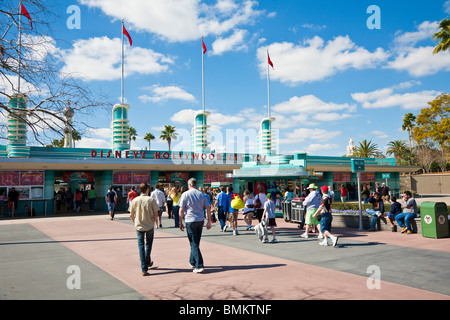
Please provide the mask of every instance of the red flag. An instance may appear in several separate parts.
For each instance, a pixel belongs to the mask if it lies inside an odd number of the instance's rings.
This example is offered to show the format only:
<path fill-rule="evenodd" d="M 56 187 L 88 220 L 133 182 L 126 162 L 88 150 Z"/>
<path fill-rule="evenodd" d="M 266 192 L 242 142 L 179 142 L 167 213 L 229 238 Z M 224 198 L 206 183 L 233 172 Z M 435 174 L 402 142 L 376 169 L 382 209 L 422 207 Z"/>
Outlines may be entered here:
<path fill-rule="evenodd" d="M 128 38 L 130 46 L 132 46 L 132 41 L 131 37 L 127 31 L 124 25 L 123 26 L 123 32 Z"/>
<path fill-rule="evenodd" d="M 31 16 L 30 16 L 28 12 L 22 3 L 21 4 L 21 10 L 20 14 L 26 16 L 30 21 L 31 29 L 33 29 Z"/>
<path fill-rule="evenodd" d="M 268 53 L 268 62 L 270 66 L 274 69 L 274 67 L 269 55 Z"/>
<path fill-rule="evenodd" d="M 203 37 L 202 40 L 203 53 L 204 55 L 207 51 L 207 49 L 205 43 L 203 41 Z"/>

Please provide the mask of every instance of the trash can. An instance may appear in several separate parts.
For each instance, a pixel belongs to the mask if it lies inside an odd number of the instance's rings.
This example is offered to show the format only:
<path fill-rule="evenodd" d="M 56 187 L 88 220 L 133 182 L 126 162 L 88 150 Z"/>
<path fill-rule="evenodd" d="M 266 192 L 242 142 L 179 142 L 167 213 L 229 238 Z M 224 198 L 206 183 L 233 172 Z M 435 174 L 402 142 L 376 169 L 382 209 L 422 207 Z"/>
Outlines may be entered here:
<path fill-rule="evenodd" d="M 437 238 L 443 238 L 450 237 L 448 214 L 447 207 L 446 203 L 442 202 L 423 202 L 420 207 L 421 224 L 422 232 L 422 237 Z"/>
<path fill-rule="evenodd" d="M 290 222 L 291 220 L 291 203 L 290 201 L 286 201 L 282 203 L 282 207 L 283 217 L 286 222 Z"/>
<path fill-rule="evenodd" d="M 300 228 L 303 228 L 304 223 L 304 219 L 305 209 L 303 205 L 304 198 L 294 198 L 291 202 L 291 222 L 298 223 L 300 223 Z"/>

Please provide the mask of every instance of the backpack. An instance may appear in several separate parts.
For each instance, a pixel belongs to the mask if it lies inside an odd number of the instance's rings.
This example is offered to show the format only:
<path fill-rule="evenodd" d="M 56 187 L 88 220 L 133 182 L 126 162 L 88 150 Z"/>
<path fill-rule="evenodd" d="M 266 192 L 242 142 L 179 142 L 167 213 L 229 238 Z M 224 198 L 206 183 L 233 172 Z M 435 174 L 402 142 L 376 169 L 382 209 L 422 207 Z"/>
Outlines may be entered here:
<path fill-rule="evenodd" d="M 259 209 L 260 209 L 262 205 L 260 199 L 259 200 L 259 195 L 257 195 L 257 197 L 254 202 L 254 208 Z"/>

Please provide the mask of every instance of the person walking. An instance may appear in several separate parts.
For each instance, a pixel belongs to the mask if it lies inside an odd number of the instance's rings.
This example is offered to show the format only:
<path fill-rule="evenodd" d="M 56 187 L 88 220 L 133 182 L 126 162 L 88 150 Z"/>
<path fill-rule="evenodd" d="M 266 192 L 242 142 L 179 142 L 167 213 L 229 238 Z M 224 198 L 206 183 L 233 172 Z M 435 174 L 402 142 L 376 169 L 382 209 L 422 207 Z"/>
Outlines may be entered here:
<path fill-rule="evenodd" d="M 226 228 L 226 219 L 229 208 L 228 205 L 229 205 L 227 193 L 226 195 L 225 191 L 225 187 L 221 186 L 220 190 L 222 190 L 217 195 L 215 199 L 215 206 L 217 209 L 218 217 L 220 224 L 221 232 L 225 232 Z"/>
<path fill-rule="evenodd" d="M 188 186 L 189 190 L 183 193 L 179 201 L 179 206 L 180 230 L 184 232 L 183 218 L 185 221 L 187 234 L 191 249 L 189 261 L 191 267 L 194 273 L 200 273 L 204 272 L 204 263 L 200 248 L 200 243 L 205 217 L 205 209 L 207 222 L 206 226 L 207 230 L 211 229 L 211 216 L 209 200 L 197 189 L 197 181 L 194 177 L 188 180 Z"/>
<path fill-rule="evenodd" d="M 179 228 L 179 205 L 178 205 L 180 197 L 181 197 L 181 193 L 179 192 L 177 187 L 172 187 L 172 188 L 168 196 L 169 197 L 172 199 L 172 209 L 175 226 L 175 228 Z"/>
<path fill-rule="evenodd" d="M 344 184 L 341 184 L 341 202 L 344 203 L 345 203 L 347 196 L 348 193 L 346 188 Z"/>
<path fill-rule="evenodd" d="M 148 196 L 148 183 L 142 183 L 139 187 L 141 194 L 132 201 L 130 205 L 130 217 L 134 224 L 136 229 L 141 266 L 142 276 L 149 276 L 148 270 L 153 264 L 151 257 L 151 253 L 154 236 L 154 227 L 160 208 L 154 199 Z"/>
<path fill-rule="evenodd" d="M 271 242 L 276 243 L 277 242 L 275 228 L 277 226 L 276 222 L 275 209 L 275 205 L 273 201 L 272 200 L 271 202 L 272 196 L 269 192 L 267 195 L 268 202 L 267 200 L 264 205 L 264 210 L 262 220 L 264 220 L 266 225 L 265 232 L 265 238 L 263 242 L 266 243 L 268 242 L 268 229 L 270 228 L 272 232 L 273 238 Z"/>
<path fill-rule="evenodd" d="M 264 213 L 264 205 L 267 200 L 267 197 L 265 193 L 264 192 L 264 187 L 260 185 L 258 188 L 259 192 L 254 198 L 254 202 L 255 214 L 258 219 L 259 223 L 261 222 L 263 213 Z"/>
<path fill-rule="evenodd" d="M 328 187 L 326 186 L 321 187 L 323 195 L 320 206 L 314 214 L 312 218 L 317 219 L 318 215 L 321 214 L 320 223 L 320 229 L 323 236 L 323 241 L 320 242 L 319 245 L 324 246 L 328 246 L 328 237 L 332 240 L 333 247 L 336 247 L 338 241 L 338 237 L 331 234 L 332 213 L 331 207 L 332 201 L 328 194 Z"/>
<path fill-rule="evenodd" d="M 246 231 L 250 230 L 252 226 L 252 221 L 254 210 L 254 198 L 250 191 L 246 190 L 244 192 L 244 198 L 243 200 L 245 204 L 245 206 L 243 210 L 243 218 L 244 220 L 247 225 Z"/>
<path fill-rule="evenodd" d="M 117 200 L 117 196 L 114 190 L 113 191 L 113 186 L 110 186 L 107 193 L 105 197 L 106 205 L 107 203 L 108 210 L 110 217 L 111 220 L 115 219 L 114 218 L 115 204 Z"/>
<path fill-rule="evenodd" d="M 89 207 L 89 212 L 94 212 L 95 208 L 95 205 L 97 194 L 94 186 L 93 185 L 89 191 L 88 190 Z"/>
<path fill-rule="evenodd" d="M 155 189 L 152 193 L 151 191 L 151 197 L 156 201 L 160 208 L 160 211 L 158 215 L 158 221 L 156 222 L 157 226 L 157 228 L 160 227 L 162 227 L 162 220 L 161 222 L 162 212 L 163 212 L 166 200 L 164 193 L 161 189 L 160 191 L 160 185 L 158 184 L 155 185 Z"/>
<path fill-rule="evenodd" d="M 316 190 L 319 188 L 315 184 L 310 184 L 307 188 L 309 192 L 308 196 L 304 199 L 303 205 L 306 209 L 305 220 L 305 232 L 300 236 L 303 238 L 309 238 L 309 231 L 312 231 L 315 226 L 318 226 L 319 230 L 319 238 L 322 238 L 322 235 L 319 221 L 315 218 L 313 216 L 317 209 L 319 208 L 321 199 L 320 191 Z"/>

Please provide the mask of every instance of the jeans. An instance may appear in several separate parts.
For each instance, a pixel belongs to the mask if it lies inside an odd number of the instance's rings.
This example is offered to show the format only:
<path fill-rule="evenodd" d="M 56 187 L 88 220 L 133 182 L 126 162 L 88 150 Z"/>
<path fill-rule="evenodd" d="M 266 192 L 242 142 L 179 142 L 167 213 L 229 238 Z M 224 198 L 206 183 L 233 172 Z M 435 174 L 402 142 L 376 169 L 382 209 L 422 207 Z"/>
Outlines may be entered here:
<path fill-rule="evenodd" d="M 218 218 L 220 223 L 221 229 L 222 231 L 226 223 L 226 214 L 223 209 L 223 206 L 218 206 L 218 211 L 217 209 L 218 214 Z"/>
<path fill-rule="evenodd" d="M 94 211 L 95 207 L 96 198 L 89 198 L 89 206 L 90 206 L 89 210 Z"/>
<path fill-rule="evenodd" d="M 372 216 L 371 221 L 371 229 L 375 229 L 378 218 L 377 214 L 381 212 L 380 211 L 376 211 L 372 209 L 366 209 L 366 213 L 370 214 Z"/>
<path fill-rule="evenodd" d="M 203 268 L 203 259 L 200 250 L 200 241 L 203 229 L 204 221 L 199 221 L 195 222 L 186 222 L 186 228 L 188 239 L 190 243 L 191 248 L 190 257 L 189 263 L 196 268 Z"/>
<path fill-rule="evenodd" d="M 175 227 L 178 228 L 179 226 L 179 206 L 177 205 L 172 207 L 173 216 L 175 221 Z"/>
<path fill-rule="evenodd" d="M 141 268 L 142 272 L 147 272 L 148 270 L 148 265 L 150 264 L 151 258 L 151 254 L 152 246 L 154 235 L 154 229 L 152 228 L 151 230 L 147 231 L 142 231 L 136 230 L 138 242 L 139 253 L 141 264 Z"/>
<path fill-rule="evenodd" d="M 401 213 L 396 215 L 395 219 L 400 227 L 403 228 L 405 228 L 405 224 L 408 231 L 412 231 L 411 224 L 410 222 L 415 218 L 415 214 L 413 213 Z"/>

